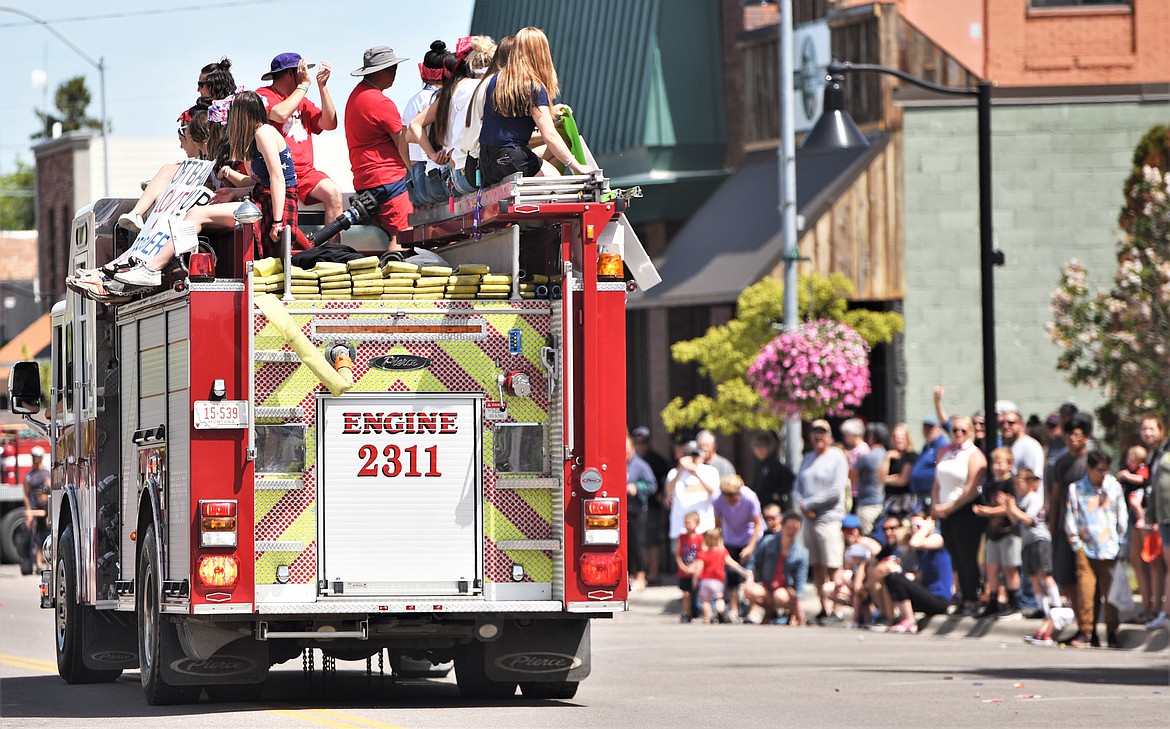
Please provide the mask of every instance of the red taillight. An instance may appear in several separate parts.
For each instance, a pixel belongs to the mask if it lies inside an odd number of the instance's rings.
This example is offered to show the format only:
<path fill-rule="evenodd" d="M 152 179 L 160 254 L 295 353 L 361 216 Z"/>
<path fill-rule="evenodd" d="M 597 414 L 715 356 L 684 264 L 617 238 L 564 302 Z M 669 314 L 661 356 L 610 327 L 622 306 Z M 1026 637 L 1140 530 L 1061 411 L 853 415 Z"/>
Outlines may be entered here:
<path fill-rule="evenodd" d="M 587 553 L 581 557 L 579 564 L 579 573 L 581 581 L 587 586 L 596 587 L 616 587 L 620 582 L 623 570 L 623 563 L 619 554 L 607 554 Z"/>
<path fill-rule="evenodd" d="M 232 517 L 236 515 L 236 502 L 234 501 L 205 501 L 201 502 L 202 516 L 207 517 Z"/>
<path fill-rule="evenodd" d="M 238 546 L 237 527 L 237 502 L 233 500 L 200 501 L 200 547 L 234 547 Z"/>
<path fill-rule="evenodd" d="M 603 498 L 584 500 L 583 541 L 585 545 L 616 545 L 620 543 L 620 500 L 615 498 Z"/>
<path fill-rule="evenodd" d="M 206 587 L 216 587 L 221 588 L 234 587 L 237 583 L 239 575 L 239 559 L 233 555 L 209 555 L 199 558 L 197 565 L 197 574 L 200 584 Z"/>
<path fill-rule="evenodd" d="M 592 499 L 585 502 L 585 512 L 587 516 L 616 516 L 619 512 L 619 502 L 615 499 Z"/>

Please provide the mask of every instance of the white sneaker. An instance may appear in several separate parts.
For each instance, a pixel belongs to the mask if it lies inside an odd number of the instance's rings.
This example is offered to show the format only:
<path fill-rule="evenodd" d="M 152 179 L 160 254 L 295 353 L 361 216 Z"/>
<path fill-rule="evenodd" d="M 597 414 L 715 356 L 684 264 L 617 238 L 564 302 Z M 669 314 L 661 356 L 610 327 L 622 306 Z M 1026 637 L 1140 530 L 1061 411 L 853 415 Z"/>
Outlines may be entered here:
<path fill-rule="evenodd" d="M 131 213 L 122 214 L 117 221 L 117 227 L 123 228 L 132 232 L 139 232 L 145 225 L 144 221 L 140 214 L 131 212 Z"/>
<path fill-rule="evenodd" d="M 1170 618 L 1168 618 L 1167 614 L 1163 612 L 1153 619 L 1145 624 L 1145 627 L 1150 630 L 1170 627 Z"/>
<path fill-rule="evenodd" d="M 128 286 L 147 288 L 158 288 L 161 284 L 161 272 L 149 269 L 145 264 L 140 263 L 128 271 L 115 274 L 114 279 Z"/>

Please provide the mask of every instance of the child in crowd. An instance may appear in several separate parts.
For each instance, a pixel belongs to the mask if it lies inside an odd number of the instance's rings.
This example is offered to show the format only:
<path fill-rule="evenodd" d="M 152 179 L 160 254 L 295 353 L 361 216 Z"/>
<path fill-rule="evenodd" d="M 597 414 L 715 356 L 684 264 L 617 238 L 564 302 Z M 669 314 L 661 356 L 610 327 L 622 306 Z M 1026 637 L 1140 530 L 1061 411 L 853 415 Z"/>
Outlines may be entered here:
<path fill-rule="evenodd" d="M 677 575 L 679 587 L 682 593 L 681 598 L 681 606 L 680 621 L 686 623 L 692 621 L 694 602 L 694 584 L 692 568 L 703 542 L 703 535 L 697 531 L 700 523 L 700 515 L 696 512 L 689 512 L 684 517 L 684 532 L 679 536 L 675 545 L 674 554 L 678 570 Z"/>
<path fill-rule="evenodd" d="M 840 578 L 832 583 L 832 598 L 838 605 L 848 605 L 852 607 L 854 616 L 854 627 L 865 627 L 869 622 L 870 612 L 870 599 L 866 586 L 871 579 L 867 571 L 884 551 L 883 545 L 873 538 L 862 535 L 862 521 L 856 514 L 848 514 L 843 519 L 841 524 L 843 540 L 845 547 L 843 555 L 843 568 L 840 572 Z"/>
<path fill-rule="evenodd" d="M 1018 601 L 1022 544 L 1019 534 L 1019 527 L 1007 518 L 1007 502 L 1015 500 L 1012 472 L 1014 463 L 1012 451 L 1004 446 L 991 451 L 992 467 L 995 483 L 983 492 L 983 503 L 974 505 L 973 510 L 976 515 L 988 518 L 984 544 L 987 603 L 978 618 L 1012 618 L 1020 616 Z M 1006 607 L 1001 611 L 999 601 L 1000 571 L 1002 567 L 1007 599 Z"/>
<path fill-rule="evenodd" d="M 1123 487 L 1128 504 L 1129 528 L 1127 537 L 1130 563 L 1134 571 L 1142 601 L 1142 608 L 1138 618 L 1142 623 L 1151 620 L 1158 614 L 1157 608 L 1164 590 L 1164 578 L 1161 554 L 1161 542 L 1158 537 L 1156 524 L 1151 527 L 1146 520 L 1146 512 L 1149 506 L 1149 479 L 1148 450 L 1140 444 L 1129 448 L 1126 453 L 1126 467 L 1117 474 L 1117 478 Z M 1148 540 L 1154 544 L 1147 545 Z"/>
<path fill-rule="evenodd" d="M 1034 594 L 1039 598 L 1045 618 L 1034 634 L 1024 637 L 1026 641 L 1035 645 L 1054 645 L 1053 635 L 1072 621 L 1072 610 L 1061 606 L 1059 589 L 1052 573 L 1052 537 L 1046 523 L 1044 497 L 1040 490 L 1041 479 L 1030 469 L 1022 468 L 1016 474 L 1014 484 L 1016 499 L 1006 502 L 1006 515 L 1012 523 L 1020 526 L 1022 543 L 1022 563 L 1025 570 L 1031 577 Z"/>
<path fill-rule="evenodd" d="M 699 551 L 691 568 L 692 575 L 699 579 L 698 596 L 705 625 L 716 621 L 729 623 L 730 619 L 725 613 L 726 568 L 730 568 L 737 571 L 742 577 L 747 578 L 747 573 L 730 555 L 723 542 L 721 530 L 717 527 L 709 530 L 702 536 L 703 548 Z M 713 616 L 711 603 L 715 604 L 715 612 Z"/>

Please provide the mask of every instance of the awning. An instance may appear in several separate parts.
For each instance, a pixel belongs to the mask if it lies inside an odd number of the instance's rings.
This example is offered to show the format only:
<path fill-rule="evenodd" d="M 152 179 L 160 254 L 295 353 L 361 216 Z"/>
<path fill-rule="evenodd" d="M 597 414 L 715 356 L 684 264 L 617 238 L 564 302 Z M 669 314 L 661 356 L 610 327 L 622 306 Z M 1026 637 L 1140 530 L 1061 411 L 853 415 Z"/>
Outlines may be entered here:
<path fill-rule="evenodd" d="M 8 378 L 11 365 L 22 360 L 37 359 L 48 356 L 48 352 L 51 341 L 51 323 L 50 314 L 46 313 L 37 319 L 24 330 L 2 347 L 0 347 L 0 387 L 7 389 Z"/>
<path fill-rule="evenodd" d="M 654 260 L 663 282 L 651 290 L 632 293 L 627 306 L 635 309 L 733 303 L 745 288 L 759 280 L 782 261 L 783 247 L 779 215 L 779 171 L 776 151 L 750 154 L 743 163 L 710 197 L 681 228 L 663 254 Z M 797 207 L 806 229 L 811 228 L 848 186 L 860 175 L 889 142 L 889 134 L 879 133 L 869 136 L 870 148 L 813 153 L 798 152 L 796 159 Z"/>

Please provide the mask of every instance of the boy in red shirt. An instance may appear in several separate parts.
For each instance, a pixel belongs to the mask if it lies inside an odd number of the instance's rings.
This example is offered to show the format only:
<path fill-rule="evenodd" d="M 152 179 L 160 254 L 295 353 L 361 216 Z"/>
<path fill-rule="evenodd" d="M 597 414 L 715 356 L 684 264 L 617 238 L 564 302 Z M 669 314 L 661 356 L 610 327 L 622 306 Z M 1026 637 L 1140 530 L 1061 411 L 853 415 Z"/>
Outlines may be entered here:
<path fill-rule="evenodd" d="M 679 536 L 673 552 L 678 569 L 677 575 L 679 588 L 682 592 L 680 621 L 686 623 L 691 622 L 693 616 L 694 596 L 693 564 L 703 544 L 703 535 L 697 531 L 701 519 L 697 512 L 689 512 L 684 517 L 684 533 Z"/>
<path fill-rule="evenodd" d="M 747 573 L 730 555 L 723 542 L 721 531 L 718 527 L 708 530 L 703 536 L 703 546 L 691 567 L 692 573 L 699 578 L 698 595 L 705 625 L 715 622 L 712 611 L 711 602 L 715 603 L 715 614 L 720 622 L 729 622 L 726 612 L 724 596 L 726 585 L 726 568 L 731 567 L 746 579 Z"/>
<path fill-rule="evenodd" d="M 382 93 L 394 83 L 397 65 L 408 59 L 397 57 L 389 47 L 378 46 L 365 51 L 363 66 L 350 74 L 363 78 L 350 94 L 345 111 L 345 128 L 355 189 L 359 192 L 370 190 L 381 205 L 375 221 L 389 236 L 388 250 L 401 250 L 396 233 L 409 227 L 407 219 L 412 210 L 405 184 L 408 168 L 405 163 L 407 146 L 400 114 L 395 104 Z"/>

